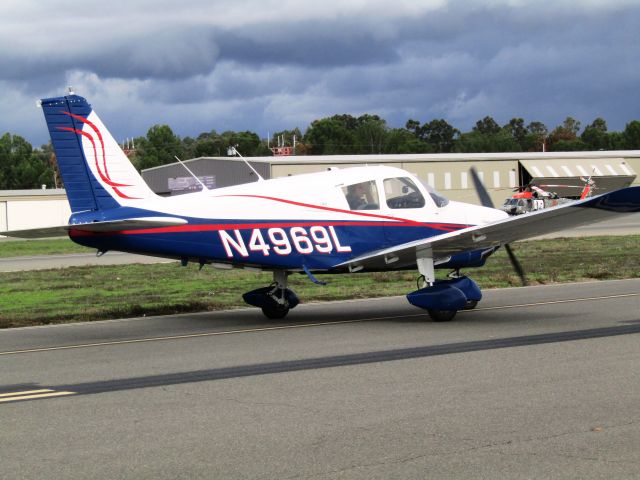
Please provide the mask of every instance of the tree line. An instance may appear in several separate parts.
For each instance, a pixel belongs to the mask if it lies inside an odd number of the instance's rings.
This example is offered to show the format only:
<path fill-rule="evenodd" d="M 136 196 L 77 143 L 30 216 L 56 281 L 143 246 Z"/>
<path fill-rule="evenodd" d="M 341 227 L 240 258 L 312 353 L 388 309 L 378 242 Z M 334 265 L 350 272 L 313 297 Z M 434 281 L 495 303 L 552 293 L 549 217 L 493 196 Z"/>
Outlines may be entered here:
<path fill-rule="evenodd" d="M 267 141 L 251 131 L 204 132 L 194 138 L 177 136 L 168 125 L 156 125 L 150 128 L 145 136 L 132 139 L 136 149 L 128 150 L 128 154 L 135 166 L 140 170 L 174 162 L 176 157 L 186 159 L 207 156 L 225 156 L 230 147 L 234 147 L 245 157 L 272 155 L 269 147 L 277 144 L 279 139 L 286 139 L 289 145 L 296 137 L 295 154 L 300 155 L 375 154 L 440 153 L 477 153 L 602 150 L 627 150 L 640 149 L 640 120 L 630 121 L 622 132 L 609 132 L 605 119 L 597 118 L 581 130 L 581 121 L 568 117 L 551 131 L 541 122 L 534 121 L 526 124 L 522 118 L 514 118 L 501 127 L 490 115 L 478 121 L 470 132 L 462 132 L 443 119 L 436 119 L 423 123 L 409 118 L 403 128 L 391 128 L 380 116 L 367 114 L 356 117 L 346 113 L 313 121 L 303 134 L 298 128 L 276 132 Z M 51 143 L 35 148 L 21 136 L 5 133 L 0 139 L 0 190 L 19 189 L 62 187 Z"/>

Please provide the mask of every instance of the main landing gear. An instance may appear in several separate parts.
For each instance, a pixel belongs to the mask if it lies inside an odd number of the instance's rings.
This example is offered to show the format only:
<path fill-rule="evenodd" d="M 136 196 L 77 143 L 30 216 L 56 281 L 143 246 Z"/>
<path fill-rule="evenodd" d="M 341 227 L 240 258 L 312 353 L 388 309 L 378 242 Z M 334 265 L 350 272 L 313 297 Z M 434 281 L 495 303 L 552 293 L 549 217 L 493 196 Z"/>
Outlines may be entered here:
<path fill-rule="evenodd" d="M 407 299 L 412 305 L 425 309 L 434 322 L 443 322 L 452 320 L 459 310 L 466 310 L 473 309 L 482 298 L 482 294 L 476 283 L 456 270 L 450 274 L 448 279 L 442 280 L 435 280 L 433 257 L 421 257 L 416 260 L 420 274 L 418 281 L 418 289 L 408 294 Z M 244 301 L 250 305 L 260 308 L 266 317 L 272 319 L 282 319 L 288 314 L 289 310 L 294 308 L 300 303 L 297 295 L 287 287 L 288 272 L 283 270 L 273 271 L 273 281 L 271 285 L 253 290 L 243 295 Z M 312 275 L 307 273 L 313 281 Z"/>
<path fill-rule="evenodd" d="M 430 317 L 437 322 L 443 322 L 452 320 L 459 310 L 467 310 L 475 308 L 478 302 L 482 298 L 482 294 L 476 283 L 468 277 L 462 275 L 456 270 L 445 280 L 435 280 L 433 257 L 429 256 L 418 258 L 418 268 L 421 274 L 418 280 L 418 290 L 408 294 L 407 299 L 413 305 L 427 310 Z"/>
<path fill-rule="evenodd" d="M 291 290 L 287 288 L 287 271 L 273 271 L 273 277 L 274 281 L 271 285 L 253 290 L 244 294 L 243 298 L 246 303 L 261 308 L 266 317 L 272 319 L 282 319 L 288 314 L 289 310 L 298 305 L 299 300 L 296 294 Z"/>

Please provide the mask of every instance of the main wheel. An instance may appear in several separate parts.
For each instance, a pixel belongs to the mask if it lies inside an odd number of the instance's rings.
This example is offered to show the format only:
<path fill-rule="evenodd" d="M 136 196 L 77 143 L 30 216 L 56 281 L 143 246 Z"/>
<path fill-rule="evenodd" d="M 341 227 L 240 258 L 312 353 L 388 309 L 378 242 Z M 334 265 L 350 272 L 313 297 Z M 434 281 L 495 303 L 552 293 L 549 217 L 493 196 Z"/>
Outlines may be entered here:
<path fill-rule="evenodd" d="M 289 311 L 289 307 L 277 306 L 279 307 L 262 307 L 262 311 L 265 316 L 270 319 L 282 319 L 287 315 Z"/>
<path fill-rule="evenodd" d="M 440 310 L 428 309 L 427 311 L 433 321 L 438 322 L 442 322 L 451 321 L 455 316 L 458 310 Z"/>

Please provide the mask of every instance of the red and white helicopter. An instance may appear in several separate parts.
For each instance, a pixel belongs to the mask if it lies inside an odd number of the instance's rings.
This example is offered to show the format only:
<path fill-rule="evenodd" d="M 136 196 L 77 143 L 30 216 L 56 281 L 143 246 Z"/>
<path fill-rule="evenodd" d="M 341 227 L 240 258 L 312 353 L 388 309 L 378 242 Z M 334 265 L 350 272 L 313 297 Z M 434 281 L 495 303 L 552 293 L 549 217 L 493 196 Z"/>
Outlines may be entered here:
<path fill-rule="evenodd" d="M 518 215 L 557 206 L 574 201 L 574 198 L 564 198 L 552 191 L 543 189 L 545 188 L 582 189 L 578 198 L 581 200 L 592 197 L 597 188 L 594 180 L 590 177 L 579 177 L 583 184 L 582 186 L 574 185 L 554 184 L 538 185 L 534 183 L 530 183 L 522 187 L 515 188 L 513 196 L 506 199 L 501 209 L 511 215 Z"/>
<path fill-rule="evenodd" d="M 269 318 L 283 318 L 300 300 L 286 285 L 290 273 L 304 273 L 317 284 L 316 274 L 418 269 L 421 286 L 406 297 L 413 305 L 426 309 L 435 321 L 451 320 L 459 309 L 473 308 L 483 295 L 475 282 L 460 273 L 461 269 L 479 267 L 501 246 L 505 247 L 518 274 L 524 279 L 523 271 L 509 247 L 510 242 L 605 219 L 615 216 L 640 211 L 640 187 L 636 186 L 523 216 L 511 217 L 493 206 L 474 169 L 471 174 L 484 207 L 447 200 L 404 170 L 383 166 L 349 168 L 275 179 L 164 198 L 151 191 L 85 99 L 72 93 L 63 97 L 43 99 L 41 103 L 72 212 L 67 226 L 33 230 L 0 232 L 5 235 L 29 238 L 67 233 L 74 242 L 97 249 L 99 254 L 112 250 L 164 257 L 220 267 L 252 268 L 273 272 L 273 284 L 243 294 L 246 302 L 260 308 Z M 435 269 L 449 269 L 453 271 L 446 280 L 436 280 Z"/>

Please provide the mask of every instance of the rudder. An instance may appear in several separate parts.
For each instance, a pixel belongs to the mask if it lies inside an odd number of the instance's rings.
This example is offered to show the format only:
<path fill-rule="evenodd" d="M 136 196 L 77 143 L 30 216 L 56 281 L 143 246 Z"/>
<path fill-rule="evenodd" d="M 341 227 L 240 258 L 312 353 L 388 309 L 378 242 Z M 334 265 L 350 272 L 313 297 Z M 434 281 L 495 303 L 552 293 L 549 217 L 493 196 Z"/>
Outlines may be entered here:
<path fill-rule="evenodd" d="M 40 100 L 47 124 L 60 171 L 72 212 L 104 210 L 133 205 L 142 200 L 156 196 L 149 188 L 85 99 L 76 95 Z"/>

